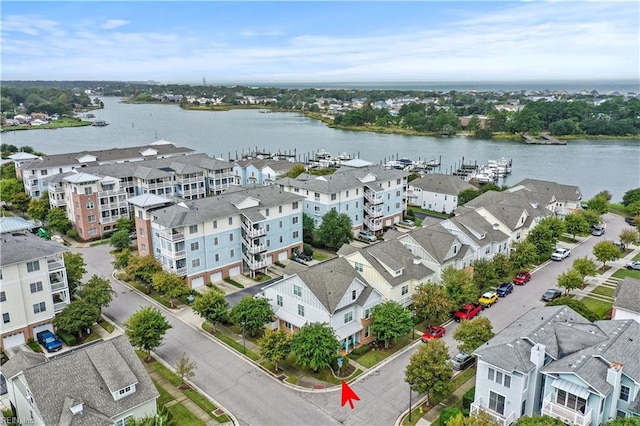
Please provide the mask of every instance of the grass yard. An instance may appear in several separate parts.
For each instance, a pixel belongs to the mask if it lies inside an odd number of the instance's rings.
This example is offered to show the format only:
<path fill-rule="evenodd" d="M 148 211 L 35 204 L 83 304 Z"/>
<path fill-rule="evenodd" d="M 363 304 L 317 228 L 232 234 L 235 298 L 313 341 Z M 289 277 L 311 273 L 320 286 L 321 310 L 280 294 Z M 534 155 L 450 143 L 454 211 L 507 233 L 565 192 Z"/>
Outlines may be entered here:
<path fill-rule="evenodd" d="M 172 395 L 168 392 L 160 385 L 154 381 L 154 384 L 160 395 L 157 401 L 158 408 L 165 406 L 163 405 L 174 399 Z"/>
<path fill-rule="evenodd" d="M 166 408 L 171 415 L 172 419 L 181 426 L 207 426 L 203 422 L 180 403 L 176 403 L 176 404 Z"/>
<path fill-rule="evenodd" d="M 603 320 L 612 309 L 612 302 L 604 302 L 587 296 L 580 300 L 582 301 L 587 308 L 593 312 L 597 315 Z"/>
<path fill-rule="evenodd" d="M 210 400 L 195 390 L 193 389 L 188 389 L 183 391 L 192 401 L 206 412 L 217 421 L 220 423 L 223 423 L 229 421 L 229 417 L 224 414 L 220 416 L 215 416 L 214 412 L 218 409 Z"/>
<path fill-rule="evenodd" d="M 597 287 L 590 293 L 611 297 L 613 297 L 615 290 L 614 288 L 609 287 L 602 285 Z"/>
<path fill-rule="evenodd" d="M 109 333 L 113 333 L 115 329 L 115 328 L 112 324 L 105 320 L 101 318 L 98 322 L 99 325 L 105 330 Z"/>
<path fill-rule="evenodd" d="M 220 333 L 215 335 L 216 338 L 220 340 L 227 345 L 231 347 L 240 353 L 244 353 L 244 348 L 242 343 L 237 342 L 232 338 L 224 334 Z M 246 356 L 255 361 L 260 360 L 260 355 L 248 349 L 246 351 Z"/>
<path fill-rule="evenodd" d="M 388 349 L 373 349 L 360 357 L 353 359 L 358 363 L 368 368 L 372 367 L 393 354 L 403 348 L 412 343 L 413 341 L 410 337 L 404 337 L 397 340 L 396 343 L 390 345 Z"/>
<path fill-rule="evenodd" d="M 623 279 L 627 277 L 633 278 L 640 279 L 640 271 L 634 270 L 630 270 L 623 268 L 617 271 L 612 275 L 614 278 L 618 278 Z"/>
<path fill-rule="evenodd" d="M 157 372 L 169 381 L 173 386 L 179 386 L 182 382 L 180 378 L 159 362 L 155 361 L 148 364 Z"/>

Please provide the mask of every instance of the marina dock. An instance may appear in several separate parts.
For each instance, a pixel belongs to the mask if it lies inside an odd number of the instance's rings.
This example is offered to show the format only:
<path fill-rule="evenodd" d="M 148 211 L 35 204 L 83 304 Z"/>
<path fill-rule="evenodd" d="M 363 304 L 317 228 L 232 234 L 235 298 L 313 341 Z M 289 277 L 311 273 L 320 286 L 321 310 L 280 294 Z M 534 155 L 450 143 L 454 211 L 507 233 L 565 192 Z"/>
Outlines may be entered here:
<path fill-rule="evenodd" d="M 538 139 L 527 133 L 521 135 L 525 141 L 525 143 L 529 144 L 552 145 L 565 145 L 568 143 L 565 141 L 559 140 L 551 136 L 546 134 L 541 134 Z"/>

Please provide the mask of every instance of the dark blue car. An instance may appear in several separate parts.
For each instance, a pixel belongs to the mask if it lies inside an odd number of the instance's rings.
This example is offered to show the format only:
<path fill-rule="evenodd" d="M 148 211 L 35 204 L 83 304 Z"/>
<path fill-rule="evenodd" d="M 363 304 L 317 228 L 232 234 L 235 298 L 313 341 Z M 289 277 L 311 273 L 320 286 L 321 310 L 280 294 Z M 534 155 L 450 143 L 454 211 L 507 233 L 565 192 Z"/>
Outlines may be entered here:
<path fill-rule="evenodd" d="M 501 297 L 504 297 L 513 291 L 514 287 L 513 283 L 509 282 L 507 282 L 500 284 L 500 286 L 496 289 L 496 293 Z"/>
<path fill-rule="evenodd" d="M 47 330 L 37 333 L 37 339 L 40 344 L 49 352 L 54 352 L 60 350 L 62 347 L 62 343 L 55 334 Z"/>

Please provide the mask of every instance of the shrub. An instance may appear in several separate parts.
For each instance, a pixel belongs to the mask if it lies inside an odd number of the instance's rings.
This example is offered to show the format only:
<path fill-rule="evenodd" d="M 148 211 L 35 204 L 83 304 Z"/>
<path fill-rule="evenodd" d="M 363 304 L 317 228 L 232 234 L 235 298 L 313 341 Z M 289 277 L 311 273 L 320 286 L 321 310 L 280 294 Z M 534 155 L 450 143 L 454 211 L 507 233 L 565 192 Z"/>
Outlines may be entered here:
<path fill-rule="evenodd" d="M 58 337 L 68 346 L 74 346 L 77 344 L 77 340 L 75 336 L 69 333 L 58 330 L 57 333 Z"/>
<path fill-rule="evenodd" d="M 38 342 L 31 338 L 31 339 L 28 340 L 27 345 L 35 352 L 43 352 L 42 348 Z"/>
<path fill-rule="evenodd" d="M 579 300 L 573 299 L 567 296 L 563 296 L 554 300 L 551 302 L 547 303 L 547 306 L 559 306 L 563 305 L 567 306 L 575 311 L 586 319 L 592 322 L 600 319 L 598 315 L 590 310 L 583 302 Z"/>
<path fill-rule="evenodd" d="M 475 387 L 473 387 L 467 391 L 463 396 L 462 403 L 463 409 L 468 410 L 470 409 L 470 405 L 473 403 L 475 395 Z"/>
<path fill-rule="evenodd" d="M 461 410 L 455 407 L 447 407 L 442 410 L 442 411 L 440 415 L 439 420 L 440 425 L 446 425 L 448 421 L 452 418 L 457 416 L 458 414 L 462 414 Z"/>
<path fill-rule="evenodd" d="M 79 236 L 78 230 L 74 228 L 70 228 L 66 233 L 67 236 L 74 239 L 77 239 Z"/>
<path fill-rule="evenodd" d="M 352 355 L 358 357 L 363 355 L 371 350 L 371 347 L 367 344 L 366 344 L 354 349 L 351 353 Z"/>
<path fill-rule="evenodd" d="M 310 256 L 313 255 L 313 249 L 311 245 L 307 243 L 304 243 L 303 246 L 303 253 Z"/>

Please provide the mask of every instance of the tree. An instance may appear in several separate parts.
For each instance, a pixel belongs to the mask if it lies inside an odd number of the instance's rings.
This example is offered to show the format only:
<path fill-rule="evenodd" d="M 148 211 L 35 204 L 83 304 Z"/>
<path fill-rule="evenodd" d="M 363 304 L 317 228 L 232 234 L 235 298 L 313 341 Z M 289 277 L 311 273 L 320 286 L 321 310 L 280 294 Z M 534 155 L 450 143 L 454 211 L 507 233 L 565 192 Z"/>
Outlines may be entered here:
<path fill-rule="evenodd" d="M 411 313 L 399 303 L 392 300 L 388 300 L 377 305 L 372 309 L 371 318 L 370 330 L 377 340 L 384 340 L 385 348 L 389 348 L 389 342 L 405 335 L 410 332 L 414 325 Z"/>
<path fill-rule="evenodd" d="M 273 330 L 271 329 L 267 329 L 263 337 L 257 341 L 260 351 L 260 355 L 270 361 L 274 363 L 274 369 L 276 373 L 278 369 L 277 363 L 287 358 L 287 357 L 291 351 L 291 340 L 288 334 L 282 330 L 278 329 Z"/>
<path fill-rule="evenodd" d="M 633 228 L 627 227 L 620 232 L 618 236 L 619 240 L 627 246 L 630 244 L 637 244 L 640 239 L 640 234 L 638 230 Z"/>
<path fill-rule="evenodd" d="M 332 360 L 335 356 L 340 348 L 340 344 L 335 335 L 333 329 L 324 323 L 312 323 L 304 326 L 296 333 L 293 336 L 291 340 L 291 352 L 299 363 L 304 366 L 310 366 L 316 373 L 320 368 L 329 366 Z"/>
<path fill-rule="evenodd" d="M 150 306 L 144 306 L 137 311 L 129 318 L 124 323 L 125 329 L 125 333 L 134 347 L 147 353 L 146 361 L 151 359 L 151 351 L 160 346 L 166 333 L 172 326 L 158 309 Z"/>
<path fill-rule="evenodd" d="M 445 288 L 441 285 L 429 282 L 421 284 L 417 287 L 411 298 L 411 306 L 415 311 L 416 317 L 425 320 L 428 325 L 439 324 L 446 320 L 455 307 L 447 295 Z"/>
<path fill-rule="evenodd" d="M 482 258 L 477 260 L 473 262 L 473 280 L 477 288 L 482 291 L 489 288 L 495 288 L 497 285 L 499 280 L 495 270 L 493 262 L 486 259 Z"/>
<path fill-rule="evenodd" d="M 244 331 L 251 336 L 255 336 L 264 329 L 265 324 L 272 321 L 274 314 L 272 308 L 267 299 L 263 298 L 258 298 L 251 296 L 244 296 L 240 302 L 231 309 L 229 316 L 232 322 L 237 325 L 242 326 Z"/>
<path fill-rule="evenodd" d="M 605 422 L 605 426 L 640 426 L 640 418 L 638 417 L 620 417 L 606 423 Z"/>
<path fill-rule="evenodd" d="M 463 205 L 477 197 L 482 194 L 479 190 L 472 188 L 471 188 L 460 191 L 458 195 L 458 205 Z"/>
<path fill-rule="evenodd" d="M 9 179 L 17 177 L 16 173 L 15 162 L 10 162 L 0 166 L 0 179 Z M 2 152 L 9 151 L 5 149 L 8 146 L 3 143 L 0 149 Z M 17 147 L 13 146 L 15 149 L 14 153 L 17 151 Z M 3 102 L 7 98 L 2 98 Z"/>
<path fill-rule="evenodd" d="M 578 214 L 569 214 L 564 217 L 565 227 L 566 232 L 572 235 L 574 239 L 579 234 L 585 234 L 589 232 L 590 226 L 587 220 L 584 215 Z"/>
<path fill-rule="evenodd" d="M 513 242 L 510 254 L 510 259 L 511 263 L 514 268 L 519 269 L 525 268 L 534 263 L 538 260 L 538 256 L 536 246 L 530 242 L 525 240 L 520 242 Z"/>
<path fill-rule="evenodd" d="M 558 239 L 562 234 L 566 230 L 564 220 L 554 216 L 550 216 L 541 220 L 535 228 L 543 227 L 549 230 L 554 241 Z"/>
<path fill-rule="evenodd" d="M 635 217 L 640 216 L 640 200 L 632 202 L 627 206 L 627 210 L 629 214 L 633 217 Z"/>
<path fill-rule="evenodd" d="M 296 164 L 292 166 L 292 167 L 287 173 L 283 174 L 283 177 L 287 177 L 295 179 L 296 178 L 300 175 L 306 172 L 306 168 L 301 164 Z"/>
<path fill-rule="evenodd" d="M 127 217 L 120 217 L 116 222 L 115 228 L 119 231 L 125 230 L 127 233 L 131 233 L 135 231 L 135 220 Z"/>
<path fill-rule="evenodd" d="M 74 300 L 55 316 L 53 322 L 57 329 L 61 331 L 75 335 L 79 337 L 83 336 L 83 330 L 90 328 L 95 323 L 98 318 L 98 307 L 82 300 Z"/>
<path fill-rule="evenodd" d="M 0 180 L 0 199 L 8 203 L 12 201 L 10 200 L 17 194 L 24 191 L 24 187 L 23 182 L 15 178 L 9 178 Z"/>
<path fill-rule="evenodd" d="M 421 393 L 426 393 L 428 403 L 434 398 L 446 396 L 449 392 L 451 387 L 451 379 L 453 372 L 449 363 L 449 356 L 447 348 L 443 341 L 434 339 L 429 341 L 425 344 L 420 346 L 418 350 L 410 357 L 410 361 L 405 370 L 405 382 L 409 383 L 412 390 Z"/>
<path fill-rule="evenodd" d="M 73 253 L 69 251 L 64 251 L 63 256 L 67 274 L 67 279 L 69 287 L 69 291 L 72 296 L 74 294 L 84 275 L 87 271 L 85 267 L 86 265 L 81 253 Z"/>
<path fill-rule="evenodd" d="M 112 300 L 115 293 L 112 289 L 109 279 L 97 275 L 93 275 L 81 288 L 78 295 L 85 301 L 97 307 L 98 307 L 98 318 L 101 314 L 101 309 L 108 306 Z"/>
<path fill-rule="evenodd" d="M 152 254 L 144 256 L 133 256 L 130 260 L 128 265 L 125 270 L 126 274 L 134 278 L 149 284 L 151 283 L 153 275 L 157 272 L 162 270 L 162 266 Z"/>
<path fill-rule="evenodd" d="M 579 272 L 583 279 L 589 276 L 595 276 L 597 273 L 596 267 L 593 261 L 584 256 L 583 258 L 577 258 L 573 261 L 572 268 L 573 269 Z"/>
<path fill-rule="evenodd" d="M 453 337 L 456 341 L 462 342 L 458 345 L 458 349 L 462 352 L 471 354 L 475 350 L 494 336 L 492 329 L 492 325 L 489 319 L 485 317 L 478 317 L 469 321 L 462 321 L 460 325 L 456 330 Z"/>
<path fill-rule="evenodd" d="M 581 273 L 575 269 L 573 268 L 563 272 L 557 277 L 558 287 L 565 289 L 567 296 L 571 290 L 576 289 L 582 288 L 584 283 L 584 279 Z"/>
<path fill-rule="evenodd" d="M 163 271 L 159 271 L 153 274 L 151 284 L 156 291 L 170 297 L 170 302 L 172 309 L 174 306 L 174 298 L 179 297 L 189 292 L 189 291 L 183 279 L 177 275 Z"/>
<path fill-rule="evenodd" d="M 13 206 L 17 209 L 25 213 L 28 209 L 31 199 L 25 192 L 19 192 L 14 194 L 10 201 Z"/>
<path fill-rule="evenodd" d="M 321 225 L 318 229 L 316 238 L 319 243 L 329 248 L 336 250 L 344 244 L 349 243 L 351 239 L 351 231 L 352 225 L 350 217 L 343 213 L 338 214 L 337 211 L 332 209 L 323 216 Z"/>
<path fill-rule="evenodd" d="M 448 266 L 442 269 L 442 284 L 445 288 L 447 295 L 455 307 L 475 301 L 479 293 L 478 289 L 473 280 L 469 271 L 461 269 L 457 269 L 452 266 Z"/>
<path fill-rule="evenodd" d="M 192 362 L 184 351 L 176 363 L 176 375 L 180 376 L 181 382 L 179 389 L 185 389 L 189 387 L 184 383 L 191 379 L 195 376 L 195 372 L 197 365 L 193 360 Z"/>
<path fill-rule="evenodd" d="M 512 267 L 511 262 L 509 258 L 510 257 L 503 253 L 498 253 L 493 257 L 492 261 L 496 274 L 500 280 L 504 279 L 510 272 Z"/>
<path fill-rule="evenodd" d="M 125 229 L 121 229 L 113 233 L 110 238 L 110 245 L 117 250 L 122 250 L 129 247 L 131 243 L 130 232 Z"/>
<path fill-rule="evenodd" d="M 538 260 L 548 259 L 555 247 L 556 240 L 553 236 L 553 231 L 547 227 L 538 225 L 532 229 L 527 236 L 526 241 L 534 245 L 536 249 Z"/>
<path fill-rule="evenodd" d="M 313 218 L 305 213 L 303 213 L 302 221 L 303 237 L 303 241 L 306 243 L 313 243 L 314 239 L 315 226 Z"/>
<path fill-rule="evenodd" d="M 527 416 L 520 417 L 512 426 L 565 426 L 565 423 L 558 419 L 545 415 L 543 416 L 535 415 L 531 417 Z"/>
<path fill-rule="evenodd" d="M 599 242 L 594 245 L 593 249 L 593 253 L 597 260 L 603 262 L 603 267 L 606 266 L 606 261 L 613 261 L 619 259 L 622 255 L 621 250 L 613 242 L 608 240 L 604 240 Z"/>
<path fill-rule="evenodd" d="M 225 321 L 228 317 L 228 302 L 226 301 L 224 292 L 216 288 L 212 288 L 208 291 L 197 295 L 192 305 L 192 309 L 199 315 L 207 321 L 212 324 L 214 334 L 216 331 L 216 324 Z"/>
<path fill-rule="evenodd" d="M 476 414 L 470 414 L 469 417 L 464 417 L 462 413 L 458 413 L 447 422 L 445 426 L 501 426 L 491 415 L 484 411 L 480 411 Z"/>
<path fill-rule="evenodd" d="M 597 195 L 587 201 L 587 205 L 589 210 L 597 211 L 596 212 L 601 215 L 608 212 L 609 204 L 606 195 Z"/>
<path fill-rule="evenodd" d="M 588 223 L 590 227 L 600 224 L 602 220 L 601 214 L 594 210 L 590 210 L 589 209 L 585 210 L 581 210 L 577 213 L 574 213 L 583 217 Z"/>
<path fill-rule="evenodd" d="M 633 203 L 639 201 L 640 201 L 640 188 L 637 188 L 626 191 L 622 199 L 622 204 L 627 207 Z"/>
<path fill-rule="evenodd" d="M 115 269 L 122 269 L 127 267 L 132 257 L 131 249 L 125 248 L 120 251 L 114 253 L 114 259 L 113 264 Z"/>
<path fill-rule="evenodd" d="M 32 218 L 42 222 L 45 220 L 50 210 L 50 206 L 47 191 L 41 197 L 37 198 L 32 198 L 27 209 L 27 212 Z"/>
<path fill-rule="evenodd" d="M 62 234 L 65 234 L 72 226 L 66 215 L 65 209 L 57 207 L 52 209 L 48 212 L 47 217 L 48 226 L 53 230 Z"/>

